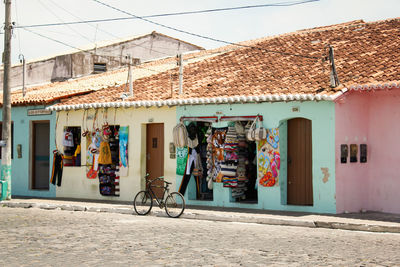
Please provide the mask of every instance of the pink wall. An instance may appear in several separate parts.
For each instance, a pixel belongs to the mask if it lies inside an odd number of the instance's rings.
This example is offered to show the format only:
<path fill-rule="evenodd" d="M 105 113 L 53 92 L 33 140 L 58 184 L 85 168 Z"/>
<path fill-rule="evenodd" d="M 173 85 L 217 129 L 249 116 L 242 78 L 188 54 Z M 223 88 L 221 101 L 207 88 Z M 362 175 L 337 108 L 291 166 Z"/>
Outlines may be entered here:
<path fill-rule="evenodd" d="M 336 192 L 337 212 L 341 213 L 345 211 L 356 212 L 364 209 L 376 211 L 400 213 L 400 88 L 389 90 L 350 92 L 337 102 L 335 108 L 336 126 L 335 130 L 336 178 Z M 340 144 L 367 144 L 368 148 L 367 163 L 359 163 L 359 153 L 357 163 L 349 163 L 349 157 L 346 164 L 340 163 Z"/>

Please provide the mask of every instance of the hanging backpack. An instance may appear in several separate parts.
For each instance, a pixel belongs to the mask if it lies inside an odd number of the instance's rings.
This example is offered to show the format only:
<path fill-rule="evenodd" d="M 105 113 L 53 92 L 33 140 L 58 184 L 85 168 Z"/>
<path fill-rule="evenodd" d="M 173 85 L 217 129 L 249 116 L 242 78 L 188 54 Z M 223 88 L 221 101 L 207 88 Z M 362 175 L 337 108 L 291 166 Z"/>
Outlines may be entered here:
<path fill-rule="evenodd" d="M 173 140 L 175 147 L 186 147 L 188 144 L 188 135 L 186 127 L 182 121 L 173 128 Z"/>

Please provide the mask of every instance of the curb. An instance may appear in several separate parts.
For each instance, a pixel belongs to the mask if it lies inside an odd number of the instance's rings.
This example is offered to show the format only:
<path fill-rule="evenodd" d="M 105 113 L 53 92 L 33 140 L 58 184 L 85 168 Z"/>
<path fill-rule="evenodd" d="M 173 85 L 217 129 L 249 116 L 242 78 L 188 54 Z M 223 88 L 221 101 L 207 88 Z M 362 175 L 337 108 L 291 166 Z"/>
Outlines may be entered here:
<path fill-rule="evenodd" d="M 180 218 L 185 219 L 189 219 L 215 221 L 228 222 L 251 223 L 270 225 L 276 225 L 302 227 L 348 230 L 356 231 L 373 232 L 400 233 L 400 226 L 377 225 L 369 224 L 346 223 L 336 222 L 314 221 L 307 221 L 287 219 L 269 218 L 246 216 L 229 215 L 221 214 L 217 215 L 203 214 L 192 212 L 185 212 Z M 47 210 L 57 210 L 91 212 L 101 212 L 136 215 L 133 208 L 120 208 L 98 207 L 90 207 L 77 205 L 59 204 L 42 204 L 22 202 L 14 202 L 0 201 L 0 206 L 11 208 L 37 208 Z M 169 217 L 162 211 L 151 211 L 148 215 L 158 217 Z"/>

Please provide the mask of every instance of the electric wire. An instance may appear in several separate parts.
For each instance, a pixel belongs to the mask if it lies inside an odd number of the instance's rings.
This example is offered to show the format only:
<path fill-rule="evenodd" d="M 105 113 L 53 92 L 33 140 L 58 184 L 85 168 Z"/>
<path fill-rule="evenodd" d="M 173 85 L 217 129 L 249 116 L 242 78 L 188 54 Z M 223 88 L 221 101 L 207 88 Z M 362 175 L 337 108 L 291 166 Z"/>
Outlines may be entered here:
<path fill-rule="evenodd" d="M 52 38 L 39 33 L 33 31 L 27 28 L 23 28 L 24 30 L 34 34 L 43 38 L 46 38 L 47 39 L 58 43 L 69 47 L 80 51 L 83 52 L 88 52 L 86 51 L 85 51 L 72 45 L 66 43 Z"/>
<path fill-rule="evenodd" d="M 39 33 L 38 33 L 26 28 L 22 28 L 25 30 L 31 33 L 46 39 L 56 42 L 65 46 L 67 46 L 73 49 L 75 49 L 81 52 L 88 53 L 94 55 L 99 55 L 88 51 L 83 50 L 74 46 L 58 40 L 52 38 Z M 160 71 L 158 71 L 144 67 L 143 67 L 139 65 L 134 65 L 134 67 L 136 67 L 148 70 L 156 73 L 160 73 Z M 120 59 L 120 57 L 118 56 L 100 55 L 99 56 L 109 57 L 112 58 L 116 58 Z"/>
<path fill-rule="evenodd" d="M 56 3 L 55 1 L 50 0 L 51 4 L 52 3 L 60 9 L 61 9 L 72 16 L 80 20 L 82 20 L 82 19 L 72 13 Z M 98 28 L 97 27 L 90 24 L 91 23 L 85 23 L 92 27 L 96 28 L 96 30 L 98 30 L 107 34 L 115 38 L 120 39 L 120 37 L 108 32 Z M 150 51 L 152 51 L 165 55 L 170 55 L 170 54 L 156 50 L 137 44 L 133 45 L 136 46 L 144 48 Z M 86 37 L 85 37 L 79 33 L 71 27 L 67 25 L 70 29 L 77 33 L 82 37 L 83 37 L 91 43 L 95 43 L 94 44 L 96 43 L 94 42 Z M 62 21 L 58 16 L 57 18 Z M 56 16 L 54 13 L 52 14 Z M 39 1 L 40 3 L 40 0 Z"/>
<path fill-rule="evenodd" d="M 157 14 L 153 15 L 141 16 L 141 18 L 152 18 L 173 16 L 186 15 L 199 14 L 217 12 L 236 10 L 245 9 L 257 8 L 270 7 L 284 7 L 297 5 L 306 3 L 311 2 L 316 2 L 321 0 L 307 0 L 309 1 L 286 2 L 270 4 L 254 5 L 234 7 L 223 8 L 202 10 L 194 11 L 188 11 L 171 13 Z M 59 26 L 67 24 L 71 25 L 74 24 L 95 23 L 117 21 L 137 19 L 140 18 L 130 16 L 128 17 L 123 17 L 103 19 L 87 20 L 58 23 L 37 24 L 29 25 L 23 25 L 17 26 L 20 28 L 31 28 L 40 27 Z"/>
<path fill-rule="evenodd" d="M 230 45 L 233 45 L 248 48 L 256 49 L 264 51 L 268 53 L 273 53 L 280 54 L 286 56 L 293 56 L 314 59 L 320 59 L 320 57 L 311 56 L 291 53 L 287 52 L 277 51 L 267 49 L 260 47 L 245 45 L 222 40 L 211 37 L 189 32 L 188 31 L 165 25 L 166 24 L 159 23 L 140 16 L 135 15 L 131 13 L 110 5 L 98 0 L 92 0 L 95 2 L 112 9 L 131 16 L 147 22 L 155 25 L 175 31 L 200 38 L 209 40 Z M 296 5 L 301 4 L 312 2 L 321 1 L 319 0 L 304 0 L 306 1 L 297 2 Z"/>
<path fill-rule="evenodd" d="M 61 19 L 58 15 L 45 5 L 43 4 L 41 0 L 38 0 L 39 4 L 43 7 L 54 16 L 60 21 L 64 23 L 63 19 Z M 94 43 L 90 39 L 73 28 L 69 25 L 67 25 L 67 24 L 63 26 L 65 26 L 70 29 L 70 30 L 74 32 L 84 39 L 90 42 L 90 43 Z"/>
<path fill-rule="evenodd" d="M 51 3 L 70 15 L 83 22 L 83 21 L 83 19 L 77 16 L 52 0 L 50 0 Z M 115 35 L 107 31 L 100 29 L 97 27 L 88 22 L 84 22 L 86 24 L 93 28 L 95 28 L 115 38 L 122 38 L 120 37 Z"/>

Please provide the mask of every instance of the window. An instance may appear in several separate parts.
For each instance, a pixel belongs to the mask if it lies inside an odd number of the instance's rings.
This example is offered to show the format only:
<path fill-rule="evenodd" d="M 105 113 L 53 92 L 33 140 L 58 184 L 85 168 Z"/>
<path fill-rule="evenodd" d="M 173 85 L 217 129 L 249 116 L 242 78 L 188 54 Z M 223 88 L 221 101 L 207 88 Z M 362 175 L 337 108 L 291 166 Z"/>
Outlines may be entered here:
<path fill-rule="evenodd" d="M 13 150 L 14 136 L 13 121 L 11 124 L 11 143 L 12 141 L 11 146 L 11 157 L 13 160 Z M 0 140 L 2 140 L 2 122 L 0 122 Z M 2 154 L 1 147 L 0 150 L 0 160 L 2 157 L 1 152 Z"/>
<path fill-rule="evenodd" d="M 64 129 L 62 143 L 64 150 L 64 166 L 81 166 L 81 127 L 65 127 Z"/>
<path fill-rule="evenodd" d="M 107 71 L 107 68 L 106 63 L 94 63 L 94 72 L 97 73 L 103 72 Z"/>

